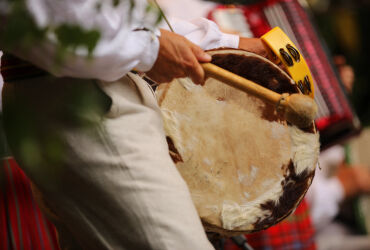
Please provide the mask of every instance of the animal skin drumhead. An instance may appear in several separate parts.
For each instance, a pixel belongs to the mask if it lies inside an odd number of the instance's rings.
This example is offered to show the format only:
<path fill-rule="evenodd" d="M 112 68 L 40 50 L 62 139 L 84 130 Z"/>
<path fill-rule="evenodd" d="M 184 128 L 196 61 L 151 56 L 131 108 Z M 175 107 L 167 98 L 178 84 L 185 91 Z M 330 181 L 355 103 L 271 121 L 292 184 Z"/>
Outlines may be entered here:
<path fill-rule="evenodd" d="M 193 201 L 207 231 L 229 234 L 261 230 L 273 225 L 289 215 L 297 206 L 311 184 L 319 152 L 319 138 L 313 125 L 304 131 L 287 123 L 281 115 L 277 114 L 273 106 L 210 77 L 203 86 L 196 85 L 187 78 L 182 78 L 160 86 L 157 90 L 158 101 L 163 115 L 164 125 L 171 156 L 190 190 Z M 207 52 L 212 55 L 212 63 L 280 93 L 294 93 L 299 92 L 292 79 L 281 69 L 269 61 L 255 54 L 240 50 L 220 49 Z"/>

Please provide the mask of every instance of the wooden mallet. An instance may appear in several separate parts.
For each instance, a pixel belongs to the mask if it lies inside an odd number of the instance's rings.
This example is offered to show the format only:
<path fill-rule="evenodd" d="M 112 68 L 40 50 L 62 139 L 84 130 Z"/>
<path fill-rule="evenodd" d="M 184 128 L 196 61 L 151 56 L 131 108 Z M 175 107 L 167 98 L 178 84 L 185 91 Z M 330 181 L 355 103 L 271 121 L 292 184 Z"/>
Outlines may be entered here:
<path fill-rule="evenodd" d="M 276 106 L 277 111 L 283 113 L 286 120 L 300 128 L 306 128 L 311 125 L 316 116 L 317 110 L 317 105 L 311 97 L 301 94 L 279 94 L 235 74 L 210 63 L 203 63 L 202 66 L 207 76 L 214 78 L 251 95 L 255 96 Z"/>

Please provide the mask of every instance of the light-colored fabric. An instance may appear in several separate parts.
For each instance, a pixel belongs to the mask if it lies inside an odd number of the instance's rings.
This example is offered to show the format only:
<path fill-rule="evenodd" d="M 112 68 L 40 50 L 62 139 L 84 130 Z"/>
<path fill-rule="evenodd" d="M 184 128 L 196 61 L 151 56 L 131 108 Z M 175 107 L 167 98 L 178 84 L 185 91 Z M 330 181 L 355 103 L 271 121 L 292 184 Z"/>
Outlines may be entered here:
<path fill-rule="evenodd" d="M 78 86 L 84 86 L 83 91 L 91 97 L 103 94 L 94 82 L 75 79 L 62 79 L 50 77 L 37 78 L 4 85 L 4 114 L 9 141 L 17 160 L 44 195 L 47 205 L 59 218 L 56 222 L 60 235 L 61 243 L 75 249 L 77 242 L 86 249 L 174 249 L 178 250 L 201 249 L 213 249 L 207 239 L 185 183 L 177 171 L 169 155 L 161 118 L 155 97 L 150 87 L 140 77 L 130 74 L 116 82 L 99 84 L 105 93 L 109 95 L 112 102 L 109 111 L 100 116 L 98 110 L 104 109 L 104 105 L 100 108 L 85 110 L 78 105 L 73 100 L 73 93 L 78 93 Z M 14 123 L 21 116 L 23 123 L 35 125 L 36 133 L 30 133 L 28 139 L 39 145 L 42 156 L 37 163 L 29 159 L 22 149 L 24 140 L 18 137 L 19 131 L 14 130 Z M 63 152 L 61 160 L 53 161 L 56 152 L 48 152 L 49 138 L 60 138 Z M 69 110 L 70 103 L 75 104 L 74 110 L 83 110 L 71 116 Z M 34 114 L 27 118 L 21 111 Z M 85 126 L 92 121 L 93 125 Z"/>
<path fill-rule="evenodd" d="M 186 21 L 172 17 L 169 21 L 174 30 L 175 33 L 182 35 L 205 50 L 217 48 L 222 47 L 234 48 L 238 48 L 239 42 L 239 36 L 230 34 L 222 33 L 217 25 L 213 22 L 204 18 L 196 18 L 190 21 Z M 167 25 L 163 27 L 168 29 Z"/>
<path fill-rule="evenodd" d="M 311 217 L 314 225 L 317 230 L 321 230 L 330 223 L 339 212 L 339 206 L 344 198 L 344 189 L 337 177 L 331 176 L 330 172 L 334 172 L 337 168 L 344 160 L 345 155 L 343 147 L 339 145 L 330 148 L 324 151 L 320 154 L 319 161 L 321 169 L 317 169 L 315 177 L 309 190 L 308 191 L 306 196 L 310 206 Z"/>
<path fill-rule="evenodd" d="M 331 178 L 324 177 L 318 173 L 315 177 L 307 195 L 307 198 L 310 204 L 311 217 L 315 227 L 318 231 L 330 224 L 339 211 L 339 207 L 340 203 L 343 199 L 344 195 L 343 188 L 339 180 L 335 177 Z M 317 172 L 321 171 L 318 168 Z"/>
<path fill-rule="evenodd" d="M 26 0 L 29 11 L 40 27 L 50 26 L 55 27 L 62 24 L 75 25 L 79 26 L 86 30 L 95 29 L 101 33 L 101 37 L 93 54 L 93 60 L 87 58 L 87 50 L 83 48 L 78 48 L 74 56 L 70 56 L 66 58 L 62 67 L 55 67 L 55 34 L 51 32 L 48 36 L 48 41 L 42 45 L 39 45 L 29 51 L 12 51 L 18 56 L 31 62 L 48 71 L 52 71 L 56 76 L 67 76 L 85 78 L 94 78 L 112 81 L 118 79 L 134 68 L 144 71 L 149 70 L 155 61 L 159 46 L 158 40 L 155 36 L 155 14 L 149 16 L 146 11 L 147 0 L 120 1 L 116 7 L 113 3 L 115 1 L 85 0 L 81 1 L 69 0 L 60 1 L 58 0 Z M 133 9 L 130 15 L 132 1 L 133 3 Z"/>
<path fill-rule="evenodd" d="M 1 73 L 0 74 L 0 94 L 3 87 L 3 79 Z M 1 67 L 1 58 L 3 54 L 2 50 L 1 52 L 0 50 L 0 69 Z M 2 111 L 1 98 L 2 100 L 1 94 L 0 96 L 0 112 Z"/>
<path fill-rule="evenodd" d="M 211 10 L 215 8 L 217 4 L 209 1 L 191 0 L 157 0 L 158 3 L 164 11 L 166 16 L 168 19 L 170 24 L 176 33 L 183 35 L 188 39 L 195 43 L 203 49 L 211 49 L 221 47 L 238 48 L 239 42 L 239 36 L 220 32 L 219 27 L 212 21 L 205 19 Z M 169 29 L 168 24 L 163 20 L 160 25 L 160 28 Z"/>
<path fill-rule="evenodd" d="M 196 0 L 157 0 L 157 1 L 164 11 L 169 18 L 177 18 L 183 20 L 191 21 L 192 20 L 201 17 L 207 17 L 210 11 L 216 7 L 218 4 L 210 1 Z"/>
<path fill-rule="evenodd" d="M 101 37 L 92 55 L 92 59 L 87 57 L 87 50 L 83 48 L 78 48 L 75 54 L 66 56 L 61 67 L 55 65 L 55 34 L 49 34 L 47 42 L 27 51 L 12 51 L 18 56 L 25 59 L 57 76 L 65 76 L 83 78 L 92 78 L 110 81 L 114 81 L 122 77 L 133 68 L 145 72 L 151 69 L 157 57 L 159 46 L 159 42 L 157 37 L 160 33 L 155 24 L 156 17 L 155 12 L 146 12 L 147 0 L 119 1 L 118 6 L 113 6 L 113 1 L 104 1 L 90 0 L 78 1 L 70 0 L 66 1 L 52 0 L 25 0 L 30 12 L 40 27 L 51 26 L 57 26 L 64 23 L 80 26 L 87 30 L 94 29 L 100 31 Z M 238 47 L 238 37 L 221 33 L 217 26 L 209 20 L 204 19 L 189 23 L 181 22 L 180 27 L 175 29 L 177 33 L 188 38 L 193 42 L 205 48 L 226 47 Z M 135 3 L 130 15 L 131 8 L 130 2 Z M 96 8 L 99 1 L 100 8 Z M 1 11 L 0 15 L 5 15 Z"/>

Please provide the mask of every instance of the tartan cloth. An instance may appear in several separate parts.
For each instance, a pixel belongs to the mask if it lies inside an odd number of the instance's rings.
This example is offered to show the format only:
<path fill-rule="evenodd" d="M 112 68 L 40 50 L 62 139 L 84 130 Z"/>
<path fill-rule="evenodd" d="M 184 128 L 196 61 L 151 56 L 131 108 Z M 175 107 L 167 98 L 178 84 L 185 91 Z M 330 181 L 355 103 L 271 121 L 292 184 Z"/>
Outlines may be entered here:
<path fill-rule="evenodd" d="M 309 250 L 315 250 L 316 246 L 314 240 L 314 231 L 309 214 L 309 208 L 307 203 L 304 199 L 294 212 L 294 213 L 280 223 L 265 230 L 251 234 L 246 235 L 249 244 L 256 250 L 295 250 L 293 249 L 302 250 L 302 249 Z M 239 250 L 240 248 L 234 244 L 230 239 L 225 244 L 225 250 Z"/>
<path fill-rule="evenodd" d="M 3 158 L 0 170 L 0 250 L 16 250 L 20 249 L 25 250 L 58 250 L 57 235 L 54 226 L 47 220 L 38 207 L 34 199 L 32 194 L 29 180 L 17 164 L 13 158 Z"/>

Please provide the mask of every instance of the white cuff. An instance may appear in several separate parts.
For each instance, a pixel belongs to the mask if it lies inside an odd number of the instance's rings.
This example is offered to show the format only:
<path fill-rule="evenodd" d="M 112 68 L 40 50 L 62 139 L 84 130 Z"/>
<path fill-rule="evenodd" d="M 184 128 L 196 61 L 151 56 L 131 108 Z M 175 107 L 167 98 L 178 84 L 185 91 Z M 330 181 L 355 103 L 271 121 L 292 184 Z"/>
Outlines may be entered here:
<path fill-rule="evenodd" d="M 150 70 L 153 66 L 158 56 L 159 50 L 159 43 L 158 36 L 160 36 L 160 31 L 158 30 L 154 30 L 156 31 L 152 32 L 151 41 L 148 45 L 148 46 L 143 53 L 140 58 L 140 62 L 139 63 L 135 68 L 137 70 L 141 72 L 146 72 Z"/>
<path fill-rule="evenodd" d="M 230 34 L 224 33 L 222 33 L 221 42 L 224 48 L 225 47 L 233 48 L 237 48 L 239 47 L 239 43 L 240 37 L 237 35 Z"/>

